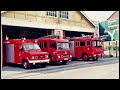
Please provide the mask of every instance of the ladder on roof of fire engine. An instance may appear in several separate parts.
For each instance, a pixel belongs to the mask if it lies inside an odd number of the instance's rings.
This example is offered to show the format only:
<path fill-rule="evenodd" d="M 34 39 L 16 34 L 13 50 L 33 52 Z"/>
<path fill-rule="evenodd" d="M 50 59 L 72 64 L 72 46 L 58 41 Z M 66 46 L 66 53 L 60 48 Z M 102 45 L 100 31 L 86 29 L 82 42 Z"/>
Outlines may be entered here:
<path fill-rule="evenodd" d="M 76 38 L 92 38 L 92 35 L 85 35 L 83 33 L 81 37 L 73 37 L 68 40 L 72 40 Z"/>
<path fill-rule="evenodd" d="M 58 38 L 59 40 L 60 36 L 58 35 L 50 35 L 41 37 L 39 38 Z"/>

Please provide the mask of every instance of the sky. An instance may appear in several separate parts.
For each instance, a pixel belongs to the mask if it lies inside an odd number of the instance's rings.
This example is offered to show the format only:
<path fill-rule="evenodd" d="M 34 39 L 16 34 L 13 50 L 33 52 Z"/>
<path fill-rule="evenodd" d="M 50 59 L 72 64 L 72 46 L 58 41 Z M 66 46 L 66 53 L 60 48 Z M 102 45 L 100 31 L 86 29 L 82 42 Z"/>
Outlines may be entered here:
<path fill-rule="evenodd" d="M 115 11 L 82 11 L 93 21 L 104 21 Z"/>

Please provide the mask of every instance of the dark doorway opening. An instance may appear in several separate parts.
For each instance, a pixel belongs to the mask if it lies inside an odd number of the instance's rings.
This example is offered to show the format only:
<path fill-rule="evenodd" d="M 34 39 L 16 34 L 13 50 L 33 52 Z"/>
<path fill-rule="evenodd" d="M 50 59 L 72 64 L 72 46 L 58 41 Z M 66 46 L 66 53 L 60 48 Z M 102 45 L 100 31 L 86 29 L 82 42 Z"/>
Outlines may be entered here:
<path fill-rule="evenodd" d="M 3 25 L 2 27 L 3 33 L 2 31 L 3 36 L 3 40 L 5 40 L 6 35 L 7 35 L 9 39 L 20 39 L 25 37 L 27 39 L 34 39 L 45 36 L 50 35 L 52 34 L 52 30 L 50 29 L 36 28 L 25 27 L 15 26 L 9 26 Z"/>

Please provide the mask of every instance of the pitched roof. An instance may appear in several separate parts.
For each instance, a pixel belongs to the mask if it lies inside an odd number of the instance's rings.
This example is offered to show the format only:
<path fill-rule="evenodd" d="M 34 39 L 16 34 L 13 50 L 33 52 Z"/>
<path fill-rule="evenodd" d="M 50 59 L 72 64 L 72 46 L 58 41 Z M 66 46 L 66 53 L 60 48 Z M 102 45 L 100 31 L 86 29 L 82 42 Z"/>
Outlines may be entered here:
<path fill-rule="evenodd" d="M 5 12 L 8 12 L 6 11 L 1 11 L 1 14 Z"/>
<path fill-rule="evenodd" d="M 107 19 L 107 20 L 114 15 L 117 11 L 114 11 Z"/>
<path fill-rule="evenodd" d="M 82 11 L 80 11 L 81 14 L 88 20 L 89 20 L 90 23 L 94 26 L 96 26 L 94 22 Z"/>

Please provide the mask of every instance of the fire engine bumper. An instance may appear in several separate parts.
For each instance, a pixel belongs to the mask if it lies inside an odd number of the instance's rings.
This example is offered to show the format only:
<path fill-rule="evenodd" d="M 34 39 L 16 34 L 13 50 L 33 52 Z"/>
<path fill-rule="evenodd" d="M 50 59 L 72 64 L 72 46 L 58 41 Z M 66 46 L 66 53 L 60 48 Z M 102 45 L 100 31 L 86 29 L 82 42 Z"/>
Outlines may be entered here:
<path fill-rule="evenodd" d="M 29 63 L 49 63 L 50 59 L 46 59 L 44 60 L 29 60 Z"/>
<path fill-rule="evenodd" d="M 96 57 L 103 58 L 104 54 L 95 54 L 91 57 Z"/>
<path fill-rule="evenodd" d="M 56 61 L 61 62 L 64 61 L 71 61 L 73 59 L 71 58 L 67 57 L 69 58 L 58 58 L 53 60 Z"/>

